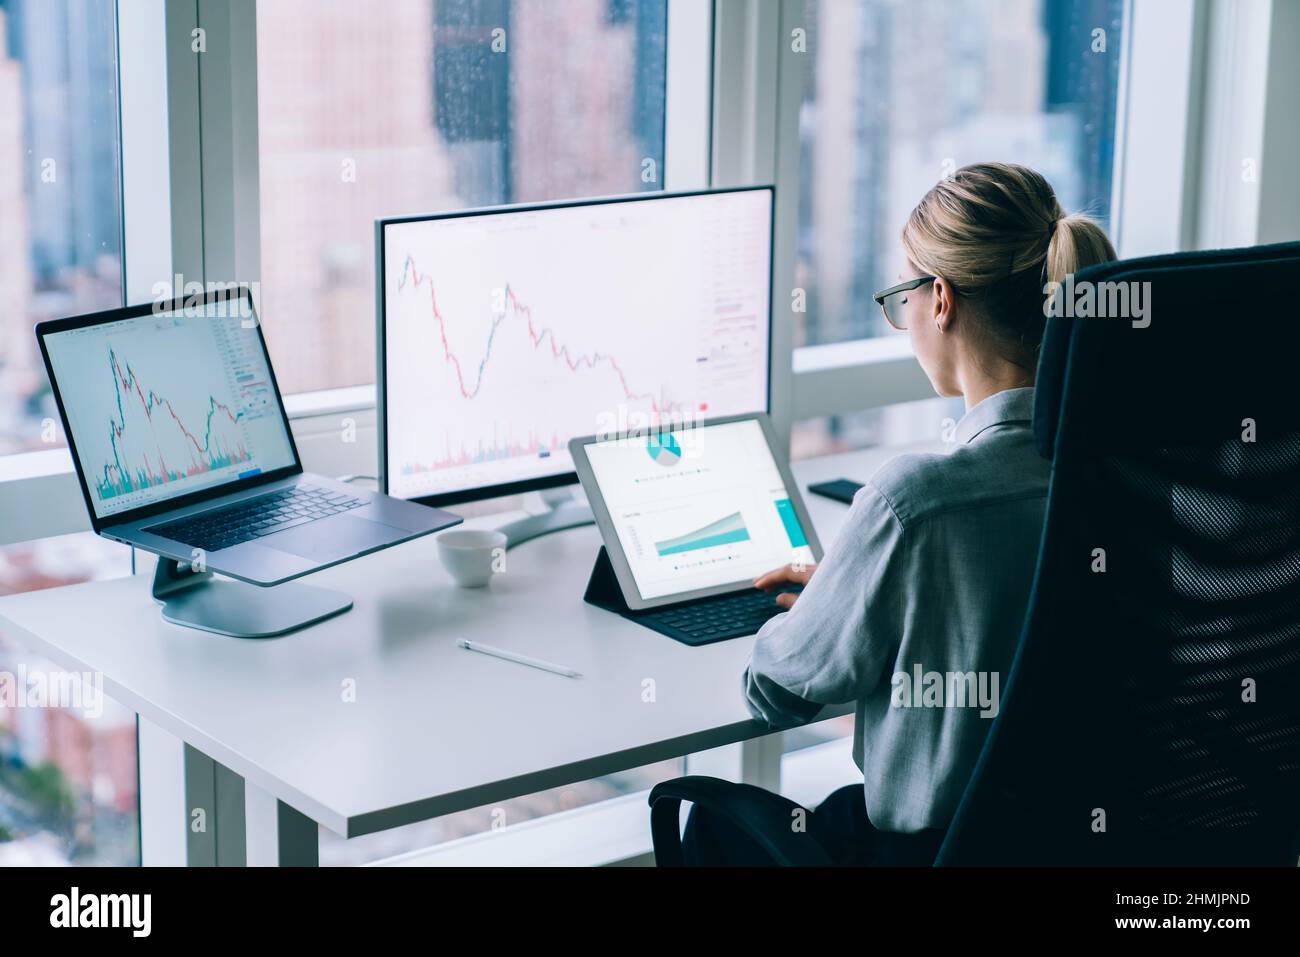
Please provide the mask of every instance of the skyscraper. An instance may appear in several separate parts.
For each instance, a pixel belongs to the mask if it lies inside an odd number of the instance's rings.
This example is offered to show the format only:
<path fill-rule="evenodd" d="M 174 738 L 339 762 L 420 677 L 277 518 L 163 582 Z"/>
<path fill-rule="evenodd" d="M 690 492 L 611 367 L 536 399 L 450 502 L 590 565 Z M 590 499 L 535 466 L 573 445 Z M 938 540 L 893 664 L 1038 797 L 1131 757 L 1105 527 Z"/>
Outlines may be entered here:
<path fill-rule="evenodd" d="M 1113 175 L 1117 98 L 1110 92 L 1117 88 L 1121 55 L 1120 37 L 1124 0 L 1057 0 L 1044 6 L 1043 16 L 1050 45 L 1045 101 L 1048 111 L 1072 113 L 1080 118 L 1079 158 L 1080 203 L 1095 202 L 1096 198 L 1110 198 Z M 1108 222 L 1110 210 L 1104 205 L 1089 212 Z"/>
<path fill-rule="evenodd" d="M 518 0 L 512 5 L 516 36 L 521 38 L 510 56 L 510 82 L 513 200 L 530 201 L 619 193 L 662 188 L 662 132 L 657 146 L 647 142 L 649 121 L 637 115 L 639 82 L 663 84 L 662 68 L 642 75 L 637 72 L 638 52 L 649 67 L 649 57 L 639 44 L 637 24 L 626 4 L 621 9 L 611 8 L 609 0 L 568 0 L 558 3 L 535 0 Z M 653 160 L 654 181 L 642 181 L 645 159 Z"/>
<path fill-rule="evenodd" d="M 9 50 L 21 64 L 23 84 L 22 110 L 25 150 L 24 176 L 31 212 L 31 257 L 39 289 L 65 285 L 66 270 L 98 270 L 100 256 L 120 262 L 120 220 L 118 194 L 117 84 L 114 4 L 97 0 L 6 0 L 4 5 L 11 13 Z"/>
<path fill-rule="evenodd" d="M 0 167 L 0 225 L 5 240 L 0 255 L 0 391 L 0 454 L 40 445 L 41 420 L 54 412 L 31 328 L 32 322 L 121 305 L 121 224 L 119 191 L 115 11 L 113 0 L 0 0 L 4 36 L 0 44 Z"/>
<path fill-rule="evenodd" d="M 0 5 L 0 235 L 6 239 L 0 243 L 0 454 L 20 450 L 26 442 L 20 437 L 31 428 L 27 405 L 31 395 L 39 386 L 34 373 L 34 353 L 29 318 L 31 306 L 30 219 L 25 187 L 25 118 L 23 105 L 21 64 L 10 55 L 8 10 Z"/>
<path fill-rule="evenodd" d="M 374 380 L 373 220 L 379 216 L 415 215 L 458 208 L 662 188 L 666 5 L 662 0 L 392 0 L 373 10 L 349 4 L 322 5 L 313 0 L 281 0 L 258 8 L 262 262 L 262 318 L 281 384 L 289 392 L 367 383 Z"/>
<path fill-rule="evenodd" d="M 800 341 L 814 343 L 843 341 L 888 332 L 870 296 L 893 280 L 902 264 L 898 237 L 909 212 L 931 186 L 963 164 L 989 160 L 1014 161 L 1039 169 L 1052 183 L 1068 208 L 1092 205 L 1104 216 L 1110 193 L 1122 0 L 808 0 L 804 9 L 813 60 L 802 117 L 800 284 L 808 288 L 808 309 Z M 1108 54 L 1091 53 L 1091 31 L 1098 26 L 1107 29 Z"/>
<path fill-rule="evenodd" d="M 371 382 L 374 378 L 373 222 L 376 216 L 406 214 L 458 206 L 449 154 L 435 127 L 431 60 L 434 24 L 433 6 L 425 0 L 385 3 L 380 13 L 345 4 L 320 4 L 312 0 L 278 0 L 258 15 L 258 45 L 265 54 L 258 59 L 262 279 L 261 318 L 280 381 L 287 391 Z"/>

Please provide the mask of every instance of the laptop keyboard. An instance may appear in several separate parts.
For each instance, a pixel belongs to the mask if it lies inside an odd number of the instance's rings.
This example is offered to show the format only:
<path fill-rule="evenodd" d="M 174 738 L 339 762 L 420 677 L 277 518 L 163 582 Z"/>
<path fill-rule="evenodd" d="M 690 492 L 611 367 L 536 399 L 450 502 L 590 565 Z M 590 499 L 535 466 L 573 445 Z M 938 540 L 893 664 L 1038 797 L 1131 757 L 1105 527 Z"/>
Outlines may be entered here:
<path fill-rule="evenodd" d="M 305 524 L 367 504 L 366 500 L 332 489 L 299 485 L 227 506 L 144 529 L 148 532 L 209 552 L 213 552 Z"/>
<path fill-rule="evenodd" d="M 754 589 L 684 605 L 644 612 L 637 615 L 638 620 L 661 632 L 687 644 L 696 645 L 755 634 L 770 618 L 784 611 L 775 601 L 775 594 Z M 793 588 L 781 590 L 796 592 L 801 589 Z"/>

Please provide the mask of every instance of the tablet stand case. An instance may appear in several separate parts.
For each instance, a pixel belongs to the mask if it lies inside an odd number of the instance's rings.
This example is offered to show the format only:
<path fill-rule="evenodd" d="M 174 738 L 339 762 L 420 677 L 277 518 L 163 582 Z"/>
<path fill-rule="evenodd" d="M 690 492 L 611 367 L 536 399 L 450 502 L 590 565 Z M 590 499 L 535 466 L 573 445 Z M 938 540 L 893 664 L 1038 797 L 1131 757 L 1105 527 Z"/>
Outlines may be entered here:
<path fill-rule="evenodd" d="M 585 602 L 637 621 L 637 614 L 628 608 L 605 546 L 601 544 L 584 596 Z"/>
<path fill-rule="evenodd" d="M 692 636 L 657 619 L 655 613 L 663 609 L 651 609 L 639 612 L 631 609 L 627 606 L 606 548 L 603 544 L 600 549 L 584 595 L 584 601 L 595 606 L 614 613 L 679 642 L 691 646 L 697 646 L 730 639 L 732 636 L 701 639 Z"/>
<path fill-rule="evenodd" d="M 652 612 L 636 612 L 627 606 L 606 548 L 603 544 L 599 550 L 584 597 L 584 601 L 625 618 L 682 643 L 689 645 L 702 644 L 652 618 Z"/>

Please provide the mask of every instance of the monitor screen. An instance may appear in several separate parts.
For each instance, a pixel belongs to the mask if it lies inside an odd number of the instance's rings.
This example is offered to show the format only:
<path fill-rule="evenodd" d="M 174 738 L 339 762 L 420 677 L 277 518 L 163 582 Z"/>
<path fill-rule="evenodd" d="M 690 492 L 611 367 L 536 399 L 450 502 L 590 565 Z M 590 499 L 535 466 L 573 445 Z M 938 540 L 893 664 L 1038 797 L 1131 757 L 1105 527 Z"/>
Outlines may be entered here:
<path fill-rule="evenodd" d="M 388 494 L 444 504 L 556 483 L 574 477 L 567 442 L 572 437 L 768 410 L 772 192 L 763 188 L 502 210 L 380 223 L 382 463 Z"/>
<path fill-rule="evenodd" d="M 46 333 L 42 336 L 67 423 L 71 445 L 82 469 L 95 516 L 102 518 L 297 464 L 259 330 L 235 302 L 215 301 L 180 309 Z"/>
<path fill-rule="evenodd" d="M 751 419 L 660 433 L 637 439 L 596 442 L 585 446 L 586 455 L 616 535 L 641 597 L 648 600 L 752 579 L 781 565 L 816 561 L 791 495 L 758 420 Z"/>

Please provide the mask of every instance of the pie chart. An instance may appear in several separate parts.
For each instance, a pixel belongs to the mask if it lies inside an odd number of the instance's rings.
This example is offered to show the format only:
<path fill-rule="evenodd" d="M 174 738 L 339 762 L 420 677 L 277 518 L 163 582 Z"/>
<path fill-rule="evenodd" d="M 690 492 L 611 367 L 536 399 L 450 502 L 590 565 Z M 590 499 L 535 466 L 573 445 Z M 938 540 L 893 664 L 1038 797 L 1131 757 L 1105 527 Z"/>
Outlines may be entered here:
<path fill-rule="evenodd" d="M 662 467 L 670 467 L 676 465 L 681 458 L 681 449 L 675 437 L 670 433 L 653 434 L 648 438 L 647 450 L 652 460 Z"/>

